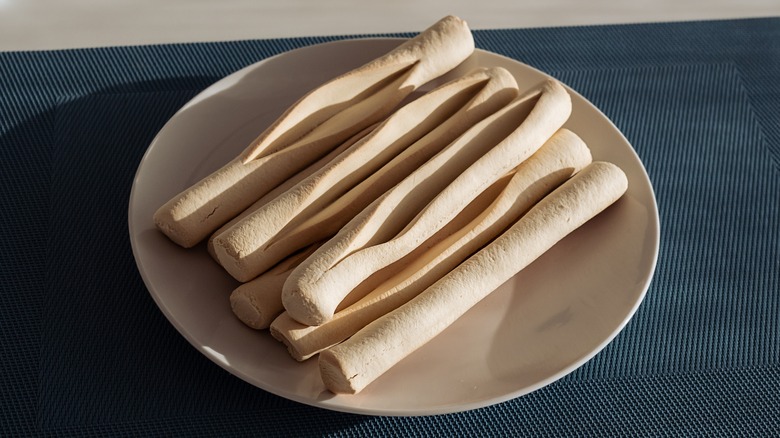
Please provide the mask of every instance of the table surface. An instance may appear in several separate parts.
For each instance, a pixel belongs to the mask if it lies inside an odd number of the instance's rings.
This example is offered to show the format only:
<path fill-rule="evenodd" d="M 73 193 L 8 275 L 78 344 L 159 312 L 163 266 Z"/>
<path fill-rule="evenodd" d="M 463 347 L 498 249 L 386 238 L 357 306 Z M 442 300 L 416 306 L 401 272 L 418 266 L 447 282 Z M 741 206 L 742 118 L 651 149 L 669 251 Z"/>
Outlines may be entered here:
<path fill-rule="evenodd" d="M 23 33 L 0 22 L 0 41 L 24 52 L 0 52 L 0 185 L 7 210 L 0 217 L 0 358 L 0 436 L 31 436 L 41 432 L 53 436 L 319 436 L 458 436 L 467 432 L 477 436 L 691 436 L 714 435 L 776 436 L 780 426 L 780 125 L 780 18 L 631 25 L 521 29 L 529 15 L 515 9 L 490 22 L 453 7 L 449 12 L 465 15 L 476 28 L 477 46 L 526 63 L 562 80 L 597 106 L 624 132 L 648 170 L 657 197 L 662 229 L 658 265 L 645 301 L 620 335 L 592 360 L 566 377 L 531 394 L 478 410 L 432 417 L 368 417 L 322 410 L 274 396 L 233 376 L 193 349 L 163 316 L 147 292 L 133 259 L 127 232 L 128 196 L 138 163 L 157 132 L 194 95 L 231 72 L 270 56 L 351 33 L 419 30 L 442 14 L 437 10 L 404 18 L 399 2 L 383 28 L 333 27 L 260 28 L 250 36 L 219 34 L 215 27 L 193 28 L 189 18 L 173 25 L 174 2 L 159 15 L 138 13 L 152 2 L 141 2 L 105 32 L 83 24 L 54 2 L 31 2 L 4 1 L 0 21 L 24 9 L 42 20 Z M 239 41 L 38 52 L 27 49 L 243 38 Z M 138 28 L 130 40 L 122 30 L 140 16 L 193 32 L 175 35 Z M 717 18 L 716 2 L 700 15 L 619 16 L 620 22 Z M 267 39 L 280 29 L 294 34 L 331 34 L 320 38 Z M 69 2 L 85 8 L 81 19 L 104 10 L 99 4 Z M 760 16 L 746 1 L 733 17 Z M 65 38 L 64 22 L 88 38 L 83 40 Z M 218 7 L 192 1 L 193 11 Z M 12 33 L 30 37 L 11 41 Z"/>
<path fill-rule="evenodd" d="M 495 29 L 579 25 L 763 17 L 780 15 L 780 0 L 649 0 L 626 2 L 616 2 L 609 0 L 530 0 L 521 2 L 510 0 L 425 0 L 397 0 L 385 2 L 367 2 L 356 0 L 338 0 L 323 2 L 300 0 L 274 1 L 236 0 L 218 1 L 196 0 L 173 0 L 162 2 L 151 0 L 116 0 L 108 2 L 93 0 L 0 0 L 0 50 L 27 50 L 206 41 L 221 41 L 301 36 L 361 34 L 420 31 L 445 14 L 455 14 L 467 20 L 473 29 Z"/>

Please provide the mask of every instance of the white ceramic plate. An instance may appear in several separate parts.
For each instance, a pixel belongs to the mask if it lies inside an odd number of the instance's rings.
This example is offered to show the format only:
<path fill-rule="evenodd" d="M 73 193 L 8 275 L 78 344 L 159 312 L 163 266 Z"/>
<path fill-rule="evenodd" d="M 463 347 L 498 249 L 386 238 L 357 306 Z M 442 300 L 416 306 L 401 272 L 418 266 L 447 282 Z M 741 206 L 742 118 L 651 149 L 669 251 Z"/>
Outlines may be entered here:
<path fill-rule="evenodd" d="M 175 245 L 153 227 L 152 213 L 170 198 L 227 162 L 302 94 L 334 76 L 381 55 L 402 41 L 397 39 L 364 39 L 328 43 L 295 50 L 251 65 L 215 83 L 179 110 L 154 139 L 138 168 L 129 204 L 129 230 L 136 263 L 149 291 L 167 318 L 198 350 L 236 376 L 267 391 L 292 400 L 329 409 L 375 415 L 425 415 L 455 412 L 486 406 L 521 396 L 551 383 L 579 367 L 609 343 L 631 318 L 644 296 L 655 268 L 659 239 L 659 223 L 653 191 L 644 168 L 631 146 L 613 124 L 585 99 L 573 92 L 573 113 L 567 125 L 590 145 L 594 159 L 611 161 L 626 171 L 630 188 L 621 200 L 564 240 L 465 315 L 442 334 L 397 365 L 357 396 L 336 396 L 326 391 L 319 377 L 316 359 L 300 364 L 291 359 L 284 348 L 265 332 L 256 332 L 244 326 L 232 315 L 227 297 L 237 284 L 209 258 L 203 245 L 187 251 Z M 530 87 L 549 77 L 533 68 L 502 56 L 479 50 L 453 74 L 463 73 L 477 66 L 503 66 L 515 75 L 521 87 Z"/>

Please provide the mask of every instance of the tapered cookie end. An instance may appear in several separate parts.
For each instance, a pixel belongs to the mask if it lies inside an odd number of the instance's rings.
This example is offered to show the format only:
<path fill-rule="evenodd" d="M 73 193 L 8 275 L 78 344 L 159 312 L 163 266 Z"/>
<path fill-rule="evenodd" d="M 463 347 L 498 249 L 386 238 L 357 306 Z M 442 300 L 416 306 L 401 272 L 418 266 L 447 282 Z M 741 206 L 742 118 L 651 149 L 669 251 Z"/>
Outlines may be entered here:
<path fill-rule="evenodd" d="M 344 369 L 342 367 L 338 357 L 330 350 L 325 350 L 319 354 L 318 363 L 322 380 L 328 390 L 336 394 L 357 394 L 362 388 L 355 385 L 354 376 L 347 376 Z"/>
<path fill-rule="evenodd" d="M 157 210 L 153 216 L 153 221 L 158 230 L 159 230 L 172 241 L 183 248 L 190 248 L 196 245 L 199 241 L 196 236 L 192 236 L 189 232 L 174 219 L 170 208 L 166 205 Z"/>
<path fill-rule="evenodd" d="M 236 317 L 249 327 L 260 330 L 268 328 L 272 319 L 263 313 L 253 302 L 251 297 L 238 293 L 233 293 L 230 297 L 231 308 Z"/>
<path fill-rule="evenodd" d="M 333 316 L 340 300 L 336 301 L 337 295 L 333 293 L 327 287 L 323 288 L 322 280 L 316 285 L 302 280 L 295 274 L 301 267 L 300 265 L 287 280 L 283 286 L 282 299 L 283 306 L 289 316 L 294 320 L 302 324 L 310 326 L 317 326 L 328 322 Z"/>
<path fill-rule="evenodd" d="M 313 354 L 304 354 L 297 348 L 295 343 L 290 340 L 287 336 L 287 332 L 282 326 L 296 323 L 286 313 L 282 313 L 270 325 L 269 330 L 272 337 L 283 344 L 292 358 L 299 362 L 305 361 L 313 356 Z"/>

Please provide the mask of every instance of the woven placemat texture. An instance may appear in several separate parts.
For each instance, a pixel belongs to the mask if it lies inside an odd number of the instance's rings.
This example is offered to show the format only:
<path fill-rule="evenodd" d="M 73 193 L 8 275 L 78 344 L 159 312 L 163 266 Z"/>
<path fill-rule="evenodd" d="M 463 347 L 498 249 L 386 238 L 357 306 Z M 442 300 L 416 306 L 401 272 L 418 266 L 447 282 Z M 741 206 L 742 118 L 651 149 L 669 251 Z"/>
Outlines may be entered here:
<path fill-rule="evenodd" d="M 280 436 L 486 436 L 553 436 L 776 435 L 780 429 L 780 48 L 780 18 L 742 20 L 537 29 L 475 30 L 476 46 L 523 61 L 562 80 L 597 105 L 623 131 L 647 167 L 656 192 L 662 229 L 658 267 L 646 299 L 629 325 L 604 351 L 568 377 L 527 396 L 478 410 L 434 417 L 370 417 L 333 412 L 297 404 L 257 389 L 227 373 L 191 347 L 157 310 L 135 267 L 127 231 L 127 204 L 134 173 L 148 144 L 171 115 L 198 92 L 229 73 L 276 53 L 341 37 L 306 38 L 34 52 L 0 52 L 0 180 L 5 208 L 0 218 L 0 356 L 0 435 Z"/>

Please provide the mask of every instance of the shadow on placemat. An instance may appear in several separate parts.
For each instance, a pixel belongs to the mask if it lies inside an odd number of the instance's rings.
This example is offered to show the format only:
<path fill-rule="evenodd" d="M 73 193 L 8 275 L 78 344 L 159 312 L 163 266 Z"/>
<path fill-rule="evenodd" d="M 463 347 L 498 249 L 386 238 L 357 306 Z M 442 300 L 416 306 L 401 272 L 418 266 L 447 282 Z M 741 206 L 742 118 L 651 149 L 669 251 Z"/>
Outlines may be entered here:
<path fill-rule="evenodd" d="M 217 78 L 197 77 L 125 85 L 77 97 L 63 96 L 57 104 L 4 132 L 0 138 L 2 149 L 15 155 L 3 158 L 3 178 L 12 183 L 8 202 L 17 207 L 14 214 L 3 219 L 6 230 L 11 228 L 2 257 L 3 277 L 14 275 L 1 299 L 4 325 L 4 341 L 15 343 L 20 351 L 26 345 L 39 344 L 38 370 L 32 368 L 36 361 L 29 356 L 26 373 L 15 373 L 34 387 L 34 379 L 38 379 L 37 425 L 44 430 L 63 430 L 94 424 L 153 422 L 158 419 L 192 416 L 210 417 L 224 413 L 289 409 L 298 405 L 262 391 L 230 375 L 191 347 L 162 315 L 148 293 L 136 269 L 129 242 L 127 223 L 128 198 L 136 168 L 149 143 L 167 120 L 200 90 L 176 89 L 182 82 L 209 84 Z"/>

